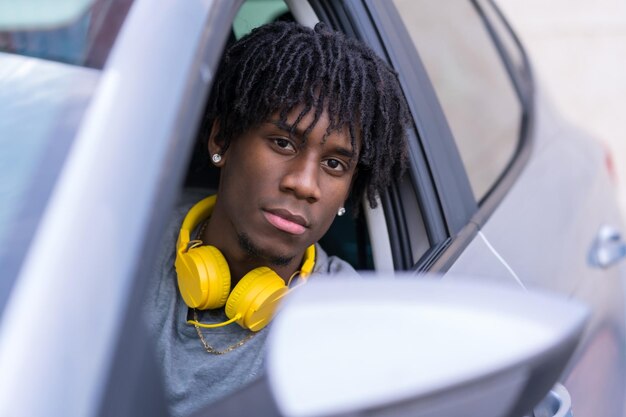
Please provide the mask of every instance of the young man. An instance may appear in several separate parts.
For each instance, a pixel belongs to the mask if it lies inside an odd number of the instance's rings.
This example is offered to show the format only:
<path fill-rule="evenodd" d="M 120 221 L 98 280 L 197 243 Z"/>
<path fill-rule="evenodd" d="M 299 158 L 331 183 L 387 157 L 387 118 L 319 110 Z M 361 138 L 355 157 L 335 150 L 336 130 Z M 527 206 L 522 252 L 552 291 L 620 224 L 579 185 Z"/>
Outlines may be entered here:
<path fill-rule="evenodd" d="M 194 206 L 186 205 L 179 210 L 168 233 L 148 304 L 148 318 L 156 335 L 157 357 L 162 361 L 168 398 L 174 416 L 188 415 L 261 375 L 267 327 L 277 303 L 289 290 L 292 283 L 313 273 L 312 279 L 353 270 L 346 262 L 326 255 L 316 242 L 326 233 L 336 215 L 342 215 L 350 193 L 358 203 L 365 195 L 371 206 L 375 206 L 377 195 L 402 173 L 405 155 L 405 130 L 410 118 L 395 73 L 365 45 L 318 25 L 314 30 L 292 23 L 279 22 L 255 29 L 227 50 L 210 95 L 203 134 L 212 164 L 221 169 L 217 195 Z"/>

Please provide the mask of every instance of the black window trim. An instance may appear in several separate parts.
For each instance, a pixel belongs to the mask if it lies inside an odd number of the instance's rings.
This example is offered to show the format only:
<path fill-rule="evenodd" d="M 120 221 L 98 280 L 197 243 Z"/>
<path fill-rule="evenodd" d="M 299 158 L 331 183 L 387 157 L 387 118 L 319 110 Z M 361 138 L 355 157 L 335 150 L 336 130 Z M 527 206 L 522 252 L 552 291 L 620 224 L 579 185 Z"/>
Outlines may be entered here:
<path fill-rule="evenodd" d="M 522 106 L 522 116 L 517 147 L 510 161 L 487 193 L 479 203 L 479 209 L 471 219 L 481 229 L 495 211 L 525 167 L 530 157 L 534 143 L 533 136 L 535 121 L 534 110 L 535 106 L 534 78 L 532 68 L 527 53 L 520 40 L 499 8 L 492 0 L 485 0 L 488 6 L 493 8 L 496 16 L 498 17 L 521 54 L 523 66 L 520 71 L 516 69 L 508 52 L 478 0 L 470 0 L 476 9 L 496 47 L 498 53 L 504 64 Z"/>

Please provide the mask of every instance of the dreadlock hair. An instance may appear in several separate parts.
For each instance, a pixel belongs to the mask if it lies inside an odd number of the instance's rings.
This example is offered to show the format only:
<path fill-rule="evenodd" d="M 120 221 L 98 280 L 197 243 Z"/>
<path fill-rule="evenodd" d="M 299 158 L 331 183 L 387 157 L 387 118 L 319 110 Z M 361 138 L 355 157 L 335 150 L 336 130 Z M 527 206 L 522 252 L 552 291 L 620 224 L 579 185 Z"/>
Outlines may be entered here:
<path fill-rule="evenodd" d="M 393 178 L 399 178 L 404 171 L 406 156 L 406 128 L 409 122 L 408 110 L 397 79 L 397 74 L 365 45 L 338 32 L 329 30 L 323 23 L 319 23 L 312 29 L 290 22 L 275 22 L 257 28 L 232 45 L 226 52 L 214 81 L 201 134 L 207 140 L 214 121 L 219 119 L 219 128 L 216 138 L 225 151 L 232 140 L 251 128 L 268 121 L 272 115 L 279 114 L 279 122 L 287 126 L 287 116 L 296 106 L 304 106 L 291 128 L 295 129 L 305 115 L 314 110 L 314 120 L 304 131 L 304 138 L 316 124 L 325 109 L 331 120 L 326 134 L 347 128 L 354 150 L 360 134 L 361 146 L 357 164 L 357 173 L 352 186 L 352 194 L 355 210 L 365 192 L 371 208 L 376 207 L 376 198 L 391 182 Z"/>

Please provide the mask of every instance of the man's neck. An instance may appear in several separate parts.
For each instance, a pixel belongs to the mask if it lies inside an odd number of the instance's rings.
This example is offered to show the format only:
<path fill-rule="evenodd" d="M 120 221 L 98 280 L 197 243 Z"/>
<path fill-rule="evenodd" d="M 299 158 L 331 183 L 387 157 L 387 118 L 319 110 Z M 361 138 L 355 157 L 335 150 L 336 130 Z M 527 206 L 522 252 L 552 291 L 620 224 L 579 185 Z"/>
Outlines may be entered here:
<path fill-rule="evenodd" d="M 269 267 L 275 272 L 287 283 L 292 275 L 298 271 L 302 262 L 304 254 L 300 256 L 295 257 L 284 265 L 272 265 L 271 262 L 264 258 L 256 256 L 245 249 L 236 233 L 225 218 L 220 215 L 220 209 L 216 207 L 210 218 L 206 222 L 206 226 L 199 237 L 205 245 L 215 246 L 224 256 L 228 264 L 231 276 L 231 288 L 235 286 L 243 276 L 254 269 L 265 266 Z"/>

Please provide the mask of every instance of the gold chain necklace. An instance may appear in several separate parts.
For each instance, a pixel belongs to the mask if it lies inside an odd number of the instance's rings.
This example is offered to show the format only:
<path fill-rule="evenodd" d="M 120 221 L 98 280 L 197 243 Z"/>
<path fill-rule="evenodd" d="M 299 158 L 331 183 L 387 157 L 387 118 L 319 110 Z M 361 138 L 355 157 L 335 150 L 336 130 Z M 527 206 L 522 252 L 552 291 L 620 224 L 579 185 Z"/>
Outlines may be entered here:
<path fill-rule="evenodd" d="M 204 337 L 200 328 L 197 324 L 194 324 L 195 328 L 200 339 L 207 353 L 217 355 L 222 355 L 228 353 L 241 346 L 254 337 L 257 334 L 251 331 L 248 335 L 238 342 L 234 344 L 229 346 L 223 350 L 218 350 L 208 344 Z M 199 322 L 198 317 L 197 310 L 193 308 L 194 321 Z"/>
<path fill-rule="evenodd" d="M 234 344 L 229 346 L 223 350 L 219 350 L 215 348 L 208 344 L 202 333 L 200 326 L 194 324 L 197 334 L 207 353 L 217 355 L 222 355 L 228 353 L 241 346 L 254 337 L 256 333 L 250 332 L 248 335 L 238 342 Z M 202 224 L 197 236 L 198 240 L 204 244 L 202 240 L 202 236 L 204 233 L 207 226 L 208 220 Z M 196 309 L 194 307 L 193 312 L 194 321 L 199 322 L 198 314 Z"/>

